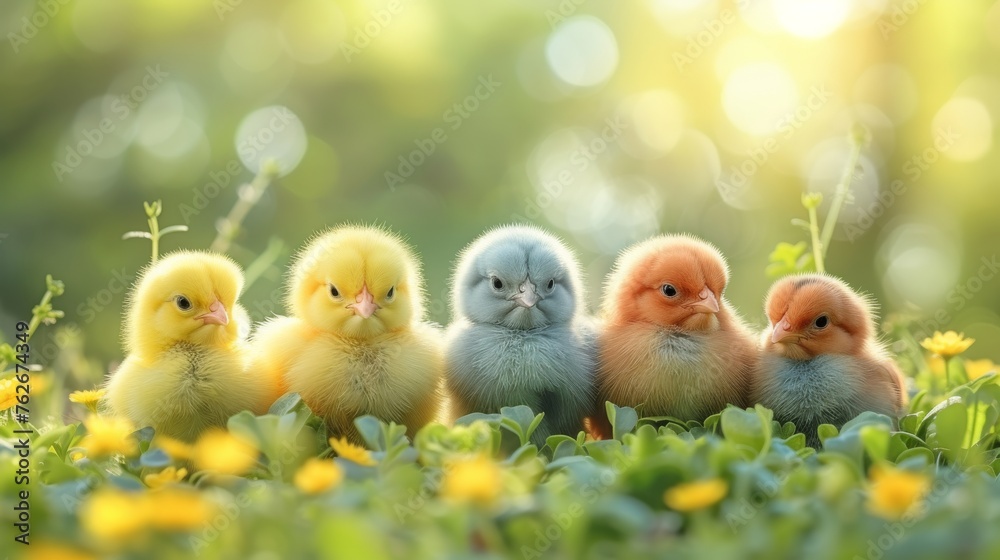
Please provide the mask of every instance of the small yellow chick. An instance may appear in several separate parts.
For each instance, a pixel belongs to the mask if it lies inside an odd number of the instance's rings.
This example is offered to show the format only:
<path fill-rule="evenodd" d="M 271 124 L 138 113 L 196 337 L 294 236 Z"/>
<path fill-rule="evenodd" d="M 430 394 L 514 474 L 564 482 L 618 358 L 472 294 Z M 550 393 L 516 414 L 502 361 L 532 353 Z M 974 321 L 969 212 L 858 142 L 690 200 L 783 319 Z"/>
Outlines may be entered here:
<path fill-rule="evenodd" d="M 206 428 L 225 425 L 230 416 L 247 409 L 260 413 L 266 412 L 268 388 L 247 369 L 245 339 L 249 331 L 249 317 L 236 301 L 243 284 L 242 271 L 227 257 L 211 253 L 182 251 L 168 255 L 146 269 L 127 301 L 123 337 L 127 357 L 107 382 L 106 404 L 113 414 L 127 418 L 137 426 L 152 426 L 157 433 L 189 441 L 194 440 Z"/>
<path fill-rule="evenodd" d="M 424 425 L 436 419 L 442 402 L 441 375 L 443 363 L 439 330 L 424 321 L 424 293 L 418 261 L 409 247 L 396 235 L 375 227 L 341 226 L 317 236 L 300 252 L 292 268 L 287 305 L 292 317 L 277 317 L 263 324 L 253 339 L 255 370 L 273 379 L 282 379 L 284 391 L 297 392 L 314 413 L 325 419 L 332 435 L 359 439 L 352 421 L 363 414 L 406 425 L 412 435 Z"/>

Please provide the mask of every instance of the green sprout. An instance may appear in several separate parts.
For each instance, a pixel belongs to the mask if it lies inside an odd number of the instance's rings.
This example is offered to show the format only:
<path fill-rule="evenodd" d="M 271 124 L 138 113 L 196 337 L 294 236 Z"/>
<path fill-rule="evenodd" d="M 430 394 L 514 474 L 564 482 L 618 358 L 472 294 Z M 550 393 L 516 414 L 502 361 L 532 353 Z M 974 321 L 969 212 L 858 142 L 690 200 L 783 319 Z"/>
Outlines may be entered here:
<path fill-rule="evenodd" d="M 852 129 L 850 136 L 851 149 L 841 177 L 836 187 L 830 208 L 821 228 L 817 211 L 823 200 L 822 193 L 804 193 L 800 201 L 808 213 L 809 220 L 793 219 L 792 224 L 800 227 L 809 232 L 811 252 L 806 253 L 807 243 L 801 242 L 793 245 L 785 242 L 779 243 L 769 258 L 770 263 L 766 269 L 769 277 L 779 277 L 789 274 L 814 271 L 822 274 L 826 273 L 825 261 L 842 207 L 852 200 L 851 187 L 862 149 L 867 145 L 870 138 L 868 132 L 863 126 L 856 124 Z"/>
<path fill-rule="evenodd" d="M 64 284 L 60 281 L 56 280 L 50 275 L 46 275 L 46 291 L 39 304 L 32 309 L 32 317 L 26 330 L 19 334 L 19 344 L 28 344 L 40 324 L 51 325 L 64 316 L 63 311 L 53 309 L 51 301 L 55 297 L 61 296 L 65 290 Z M 0 345 L 0 371 L 4 371 L 4 374 L 11 373 L 5 369 L 17 360 L 17 353 L 11 345 L 4 343 Z"/>
<path fill-rule="evenodd" d="M 188 231 L 188 227 L 184 225 L 173 225 L 159 230 L 158 218 L 162 211 L 162 201 L 158 200 L 151 203 L 143 202 L 149 228 L 149 232 L 141 231 L 131 231 L 124 234 L 121 239 L 141 238 L 150 239 L 152 244 L 151 255 L 151 263 L 156 263 L 159 255 L 159 239 L 165 235 L 176 232 L 184 232 Z"/>
<path fill-rule="evenodd" d="M 237 201 L 227 216 L 220 221 L 217 235 L 210 246 L 210 250 L 221 253 L 227 252 L 233 240 L 239 231 L 242 224 L 251 209 L 255 206 L 271 183 L 276 178 L 280 175 L 280 166 L 276 160 L 270 158 L 262 162 L 259 171 L 252 181 L 239 189 Z"/>

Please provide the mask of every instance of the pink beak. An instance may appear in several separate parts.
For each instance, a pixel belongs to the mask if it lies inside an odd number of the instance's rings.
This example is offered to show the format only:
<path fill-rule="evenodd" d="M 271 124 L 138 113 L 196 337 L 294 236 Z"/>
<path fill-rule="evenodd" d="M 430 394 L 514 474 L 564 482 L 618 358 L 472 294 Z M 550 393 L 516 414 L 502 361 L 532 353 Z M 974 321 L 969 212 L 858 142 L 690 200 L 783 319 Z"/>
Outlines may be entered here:
<path fill-rule="evenodd" d="M 368 290 L 366 285 L 364 285 L 361 293 L 356 296 L 356 303 L 348 305 L 356 314 L 366 319 L 372 316 L 379 307 L 378 305 L 374 303 L 374 297 Z"/>
<path fill-rule="evenodd" d="M 773 343 L 778 343 L 792 336 L 791 330 L 792 326 L 785 316 L 774 325 L 771 339 Z"/>
<path fill-rule="evenodd" d="M 224 326 L 228 325 L 229 321 L 229 318 L 224 306 L 218 299 L 209 306 L 209 312 L 196 318 L 203 320 L 204 324 L 212 324 Z"/>
<path fill-rule="evenodd" d="M 535 286 L 529 281 L 525 281 L 520 287 L 520 291 L 511 298 L 518 305 L 525 308 L 531 308 L 540 300 L 535 290 Z"/>
<path fill-rule="evenodd" d="M 691 303 L 691 308 L 700 313 L 709 313 L 714 314 L 719 312 L 720 308 L 718 300 L 714 293 L 706 286 L 699 294 L 701 300 L 692 304 Z"/>

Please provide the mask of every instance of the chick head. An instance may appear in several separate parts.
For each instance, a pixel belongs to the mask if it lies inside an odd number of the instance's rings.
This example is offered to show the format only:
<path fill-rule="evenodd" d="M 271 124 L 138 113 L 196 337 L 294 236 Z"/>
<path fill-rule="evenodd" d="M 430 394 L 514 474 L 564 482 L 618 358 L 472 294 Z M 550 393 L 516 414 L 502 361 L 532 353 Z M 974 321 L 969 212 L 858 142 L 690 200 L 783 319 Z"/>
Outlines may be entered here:
<path fill-rule="evenodd" d="M 728 282 L 728 269 L 724 257 L 715 247 L 696 238 L 684 235 L 662 235 L 641 242 L 626 250 L 619 258 L 606 283 L 603 312 L 606 319 L 612 323 L 642 322 L 694 331 L 712 331 L 720 328 L 717 315 L 720 311 L 723 294 Z"/>
<path fill-rule="evenodd" d="M 366 339 L 403 328 L 424 318 L 424 294 L 418 259 L 400 236 L 378 228 L 352 225 L 334 228 L 313 239 L 301 252 L 293 265 L 288 302 L 292 314 L 319 330 L 351 338 Z"/>
<path fill-rule="evenodd" d="M 129 351 L 150 352 L 166 349 L 180 342 L 211 346 L 228 346 L 244 336 L 249 317 L 236 301 L 244 283 L 242 273 L 238 265 L 225 256 L 206 252 L 180 251 L 165 256 L 144 270 L 126 305 L 125 343 Z"/>
<path fill-rule="evenodd" d="M 766 351 L 792 358 L 806 360 L 821 354 L 842 354 L 855 355 L 861 351 L 873 335 L 872 301 L 857 293 L 841 280 L 829 276 L 814 274 L 805 274 L 786 277 L 777 281 L 772 287 L 766 299 L 765 308 L 770 324 L 762 341 Z"/>
<path fill-rule="evenodd" d="M 540 229 L 527 226 L 506 226 L 489 231 L 470 244 L 460 255 L 453 281 L 453 309 L 457 315 L 475 323 L 497 324 L 512 329 L 528 329 L 554 324 L 569 323 L 583 307 L 582 285 L 578 262 L 570 250 L 557 238 Z"/>

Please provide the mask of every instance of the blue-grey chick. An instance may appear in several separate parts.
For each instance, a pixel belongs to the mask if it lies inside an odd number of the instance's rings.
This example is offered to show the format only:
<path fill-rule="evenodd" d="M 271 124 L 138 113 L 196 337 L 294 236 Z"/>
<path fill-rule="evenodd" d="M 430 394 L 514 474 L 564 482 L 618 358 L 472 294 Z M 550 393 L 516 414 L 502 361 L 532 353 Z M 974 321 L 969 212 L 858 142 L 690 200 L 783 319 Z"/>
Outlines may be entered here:
<path fill-rule="evenodd" d="M 552 434 L 577 435 L 582 428 L 584 419 L 593 407 L 595 398 L 593 336 L 585 306 L 579 265 L 573 254 L 560 240 L 540 229 L 526 226 L 505 226 L 486 232 L 461 253 L 452 286 L 453 320 L 446 337 L 446 381 L 451 397 L 452 412 L 455 418 L 475 412 L 495 413 L 505 406 L 525 405 L 546 415 L 531 439 L 540 446 Z"/>

